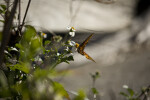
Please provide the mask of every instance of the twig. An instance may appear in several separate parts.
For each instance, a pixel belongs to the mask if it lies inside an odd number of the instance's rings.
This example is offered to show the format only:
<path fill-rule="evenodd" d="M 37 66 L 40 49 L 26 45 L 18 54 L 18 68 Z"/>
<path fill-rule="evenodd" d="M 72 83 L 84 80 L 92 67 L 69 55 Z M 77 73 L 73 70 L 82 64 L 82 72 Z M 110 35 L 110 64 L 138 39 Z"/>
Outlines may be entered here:
<path fill-rule="evenodd" d="M 21 33 L 23 26 L 24 26 L 27 13 L 31 2 L 31 0 L 29 0 L 28 3 L 24 17 L 21 25 L 20 26 L 19 32 L 20 31 Z"/>
<path fill-rule="evenodd" d="M 13 20 L 16 10 L 18 2 L 18 0 L 14 0 L 14 3 L 9 16 L 8 16 L 7 12 L 6 15 L 7 13 L 6 18 L 4 26 L 2 34 L 3 32 L 3 35 L 0 49 L 0 57 L 1 55 L 0 60 L 0 69 L 3 69 L 2 66 L 3 61 L 4 57 L 4 51 L 8 43 L 10 36 L 10 31 L 12 24 Z"/>
<path fill-rule="evenodd" d="M 21 17 L 21 0 L 19 0 L 19 7 L 18 12 L 19 10 L 18 17 L 18 29 L 19 29 Z"/>
<path fill-rule="evenodd" d="M 147 93 L 150 92 L 150 85 L 137 97 L 140 98 L 147 92 Z M 146 95 L 145 95 L 143 100 L 145 100 L 147 98 Z"/>

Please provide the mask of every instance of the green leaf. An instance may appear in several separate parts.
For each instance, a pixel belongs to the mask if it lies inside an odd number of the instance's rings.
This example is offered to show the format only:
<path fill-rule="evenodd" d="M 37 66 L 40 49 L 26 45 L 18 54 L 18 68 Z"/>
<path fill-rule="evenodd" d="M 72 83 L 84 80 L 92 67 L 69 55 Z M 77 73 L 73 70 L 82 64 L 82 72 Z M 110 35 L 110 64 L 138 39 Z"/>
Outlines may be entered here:
<path fill-rule="evenodd" d="M 6 5 L 2 5 L 4 4 L 0 5 L 0 7 L 4 10 L 6 10 Z"/>
<path fill-rule="evenodd" d="M 25 63 L 19 63 L 13 66 L 7 66 L 12 70 L 16 70 L 17 69 L 26 73 L 29 73 L 30 69 L 29 68 L 29 64 Z"/>
<path fill-rule="evenodd" d="M 92 73 L 90 74 L 93 80 L 93 81 L 97 81 L 95 80 L 100 77 L 100 76 L 99 72 L 95 72 L 93 75 Z"/>
<path fill-rule="evenodd" d="M 33 56 L 37 51 L 39 49 L 40 49 L 42 43 L 39 37 L 37 37 L 31 40 L 30 51 L 32 54 Z"/>
<path fill-rule="evenodd" d="M 4 20 L 0 20 L 0 22 L 4 23 L 5 21 Z"/>
<path fill-rule="evenodd" d="M 120 92 L 120 94 L 126 97 L 129 97 L 126 93 L 122 92 Z"/>
<path fill-rule="evenodd" d="M 128 88 L 127 90 L 132 98 L 133 94 L 134 96 L 134 91 L 132 89 Z"/>
<path fill-rule="evenodd" d="M 47 45 L 51 43 L 51 41 L 47 40 L 44 42 L 44 45 Z"/>
<path fill-rule="evenodd" d="M 53 35 L 53 40 L 57 42 L 60 42 L 62 39 L 62 37 L 58 35 L 54 36 Z"/>
<path fill-rule="evenodd" d="M 78 93 L 78 95 L 73 99 L 76 100 L 85 100 L 85 98 L 86 96 L 84 91 L 82 90 L 81 89 Z"/>
<path fill-rule="evenodd" d="M 25 30 L 24 39 L 25 39 L 24 42 L 25 40 L 28 44 L 32 38 L 36 36 L 36 31 L 34 27 L 30 25 L 26 25 L 25 28 L 26 26 L 26 32 Z"/>
<path fill-rule="evenodd" d="M 25 48 L 20 44 L 18 43 L 14 45 L 16 46 L 15 47 L 19 48 L 20 49 L 19 52 L 20 54 L 19 59 L 25 58 L 25 54 L 26 54 L 24 51 Z"/>
<path fill-rule="evenodd" d="M 54 91 L 59 94 L 60 94 L 65 97 L 69 100 L 71 100 L 67 92 L 61 84 L 57 82 L 54 82 L 53 86 L 54 84 Z"/>
<path fill-rule="evenodd" d="M 50 72 L 48 70 L 36 69 L 33 74 L 34 78 L 37 79 L 43 78 L 44 79 L 47 75 L 48 77 L 48 75 Z"/>
<path fill-rule="evenodd" d="M 98 94 L 99 93 L 96 88 L 92 88 L 93 95 L 94 94 Z"/>
<path fill-rule="evenodd" d="M 1 70 L 0 71 L 0 86 L 1 88 L 7 86 L 8 85 L 7 81 L 7 77 L 6 77 L 4 72 Z"/>
<path fill-rule="evenodd" d="M 65 55 L 61 54 L 59 57 L 61 58 L 58 59 L 59 63 L 64 62 L 68 63 L 69 65 L 69 61 L 74 61 L 73 56 L 68 56 L 62 57 Z"/>
<path fill-rule="evenodd" d="M 4 12 L 2 11 L 4 10 L 0 9 L 0 14 Z"/>
<path fill-rule="evenodd" d="M 74 60 L 73 56 L 69 56 L 68 59 L 68 61 L 74 61 Z"/>
<path fill-rule="evenodd" d="M 14 45 L 16 46 L 16 47 L 22 50 L 25 48 L 20 44 L 18 43 Z"/>
<path fill-rule="evenodd" d="M 95 74 L 96 78 L 99 78 L 100 76 L 99 72 L 96 72 Z"/>

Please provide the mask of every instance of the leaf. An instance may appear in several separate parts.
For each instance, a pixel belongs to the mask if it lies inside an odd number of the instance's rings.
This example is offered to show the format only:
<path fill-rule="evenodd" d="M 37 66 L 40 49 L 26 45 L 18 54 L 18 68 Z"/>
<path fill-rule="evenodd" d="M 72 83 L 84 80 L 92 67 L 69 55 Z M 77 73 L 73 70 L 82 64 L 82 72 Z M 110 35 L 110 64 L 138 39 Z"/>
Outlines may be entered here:
<path fill-rule="evenodd" d="M 14 45 L 16 46 L 16 47 L 22 50 L 25 48 L 20 44 L 18 43 Z"/>
<path fill-rule="evenodd" d="M 0 86 L 1 88 L 7 86 L 8 85 L 7 80 L 7 78 L 2 70 L 0 70 Z"/>
<path fill-rule="evenodd" d="M 72 100 L 85 100 L 86 95 L 85 94 L 83 90 L 81 90 L 77 93 L 79 94 Z"/>
<path fill-rule="evenodd" d="M 65 62 L 69 64 L 68 60 L 69 61 L 74 61 L 73 56 L 68 56 L 70 57 L 65 56 L 67 57 L 60 58 L 61 63 L 62 62 Z"/>
<path fill-rule="evenodd" d="M 4 20 L 0 20 L 0 22 L 4 23 L 5 21 Z"/>
<path fill-rule="evenodd" d="M 53 35 L 53 40 L 57 42 L 60 42 L 62 39 L 62 37 L 58 35 L 54 36 Z"/>
<path fill-rule="evenodd" d="M 98 94 L 99 93 L 96 88 L 92 88 L 93 95 L 94 94 Z"/>
<path fill-rule="evenodd" d="M 0 7 L 4 10 L 6 10 L 6 5 L 0 5 Z"/>
<path fill-rule="evenodd" d="M 26 57 L 25 56 L 24 48 L 25 49 L 21 44 L 20 44 L 18 43 L 14 45 L 16 46 L 14 47 L 19 48 L 19 52 L 20 54 L 19 59 Z"/>
<path fill-rule="evenodd" d="M 99 72 L 95 72 L 96 79 L 97 78 L 101 77 L 100 76 Z"/>
<path fill-rule="evenodd" d="M 122 92 L 120 92 L 120 94 L 126 97 L 128 97 L 128 95 L 126 93 Z"/>
<path fill-rule="evenodd" d="M 128 88 L 127 90 L 132 98 L 133 94 L 134 96 L 134 91 L 132 89 Z"/>
<path fill-rule="evenodd" d="M 44 45 L 47 45 L 51 43 L 51 41 L 47 40 L 44 42 Z"/>
<path fill-rule="evenodd" d="M 68 59 L 68 61 L 74 61 L 74 60 L 73 56 L 69 56 Z"/>
<path fill-rule="evenodd" d="M 2 11 L 4 10 L 0 9 L 0 14 L 4 12 Z"/>
<path fill-rule="evenodd" d="M 24 39 L 25 39 L 24 42 L 25 40 L 28 44 L 32 38 L 36 36 L 36 31 L 34 27 L 30 25 L 26 25 L 25 28 L 26 26 L 26 32 L 25 30 Z"/>
<path fill-rule="evenodd" d="M 56 93 L 60 93 L 61 95 L 65 97 L 69 100 L 71 100 L 68 93 L 67 92 L 61 84 L 57 82 L 54 82 L 53 86 L 54 84 L 54 90 Z"/>
<path fill-rule="evenodd" d="M 48 76 L 49 73 L 51 73 L 47 70 L 36 69 L 33 74 L 34 78 L 37 79 L 43 78 L 44 80 L 44 77 Z"/>
<path fill-rule="evenodd" d="M 7 66 L 12 70 L 16 70 L 17 69 L 26 73 L 29 73 L 29 69 L 30 71 L 29 66 L 27 63 L 19 63 L 13 66 Z"/>
<path fill-rule="evenodd" d="M 34 27 L 30 25 L 26 25 L 26 27 L 25 25 L 26 29 L 23 37 L 19 45 L 18 43 L 16 46 L 17 47 L 21 49 L 20 51 L 22 60 L 24 59 L 24 60 L 28 61 L 34 57 L 37 52 L 38 54 L 38 52 L 42 46 L 42 40 L 37 34 L 36 36 L 36 31 Z"/>
<path fill-rule="evenodd" d="M 39 37 L 38 37 L 36 38 L 35 38 L 31 40 L 30 51 L 32 54 L 33 56 L 35 52 L 36 54 L 36 51 L 40 48 L 42 43 Z"/>

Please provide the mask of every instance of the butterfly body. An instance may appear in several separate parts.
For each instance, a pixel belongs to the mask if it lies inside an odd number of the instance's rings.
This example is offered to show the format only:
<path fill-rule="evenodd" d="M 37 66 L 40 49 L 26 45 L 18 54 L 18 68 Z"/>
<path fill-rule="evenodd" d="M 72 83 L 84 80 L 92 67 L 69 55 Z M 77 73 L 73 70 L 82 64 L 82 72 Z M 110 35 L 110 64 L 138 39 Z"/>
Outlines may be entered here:
<path fill-rule="evenodd" d="M 86 45 L 90 39 L 94 34 L 91 34 L 84 42 L 80 44 L 76 43 L 77 52 L 84 56 L 88 59 L 94 61 L 92 62 L 96 62 L 85 52 L 84 53 L 84 49 Z"/>

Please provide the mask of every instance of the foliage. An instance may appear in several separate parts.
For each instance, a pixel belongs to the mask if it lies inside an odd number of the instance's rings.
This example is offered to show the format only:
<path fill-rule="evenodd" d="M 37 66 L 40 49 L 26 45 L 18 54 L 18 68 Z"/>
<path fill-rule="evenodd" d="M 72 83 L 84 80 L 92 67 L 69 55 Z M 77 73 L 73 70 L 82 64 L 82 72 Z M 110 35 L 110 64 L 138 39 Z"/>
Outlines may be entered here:
<path fill-rule="evenodd" d="M 2 64 L 5 69 L 3 70 L 0 69 L 0 99 L 5 100 L 67 100 L 71 100 L 71 99 L 68 93 L 63 86 L 63 85 L 55 81 L 54 81 L 60 74 L 56 69 L 57 65 L 64 62 L 69 64 L 70 61 L 74 61 L 73 55 L 72 48 L 75 47 L 75 42 L 70 39 L 75 36 L 75 29 L 72 27 L 69 28 L 69 32 L 67 33 L 66 34 L 66 38 L 57 35 L 49 38 L 47 38 L 47 34 L 42 32 L 38 33 L 34 27 L 35 26 L 28 25 L 24 25 L 24 21 L 23 24 L 17 24 L 21 26 L 17 26 L 13 25 L 12 24 L 10 33 L 17 35 L 15 36 L 15 41 L 14 41 L 10 39 L 9 43 L 4 52 L 5 54 L 3 64 Z M 92 99 L 96 100 L 99 93 L 99 92 L 96 88 L 95 84 L 96 80 L 100 77 L 99 72 L 95 72 L 97 73 L 91 74 L 91 76 L 93 84 L 91 89 L 90 90 L 92 93 Z M 123 92 L 119 93 L 124 96 L 129 100 L 142 100 L 138 98 L 142 97 L 137 95 L 132 89 L 128 88 L 127 89 L 128 94 Z M 7 6 L 3 4 L 0 4 L 0 23 L 5 24 L 7 24 L 6 21 L 5 17 L 6 13 L 9 14 L 10 10 L 7 10 Z M 73 98 L 73 100 L 88 100 L 86 95 L 84 91 L 80 89 Z M 143 94 L 149 92 L 149 87 L 142 91 Z M 3 38 L 3 33 L 0 32 L 0 45 Z M 22 27 L 26 30 L 22 31 L 20 27 Z M 17 19 L 16 17 L 13 19 Z M 147 99 L 142 99 L 145 100 Z"/>
<path fill-rule="evenodd" d="M 125 97 L 126 97 L 126 100 L 148 100 L 150 91 L 150 86 L 147 87 L 142 89 L 141 90 L 139 93 L 137 93 L 132 89 L 130 88 L 126 85 L 125 85 L 122 87 L 126 89 L 127 93 L 123 92 L 120 92 L 120 94 Z"/>
<path fill-rule="evenodd" d="M 95 85 L 97 79 L 100 77 L 100 73 L 98 72 L 93 73 L 95 74 L 90 74 L 92 79 L 92 83 L 91 94 L 92 94 L 91 99 L 95 100 L 99 99 L 96 97 L 99 95 L 99 91 L 97 89 Z"/>
<path fill-rule="evenodd" d="M 86 96 L 84 91 L 82 90 L 81 89 L 78 93 L 78 95 L 73 99 L 76 100 L 84 100 Z"/>
<path fill-rule="evenodd" d="M 75 45 L 70 44 L 71 40 L 69 39 L 64 41 L 61 36 L 54 36 L 50 38 L 46 38 L 42 35 L 48 35 L 46 34 L 41 35 L 41 34 L 37 32 L 34 26 L 28 25 L 24 25 L 25 31 L 21 32 L 21 39 L 19 39 L 16 43 L 12 45 L 8 45 L 6 50 L 5 51 L 4 50 L 5 54 L 3 65 L 8 69 L 4 70 L 0 70 L 0 98 L 3 99 L 27 100 L 31 99 L 40 100 L 61 100 L 64 98 L 68 99 L 66 100 L 71 100 L 68 94 L 64 88 L 61 84 L 55 81 L 53 81 L 59 74 L 60 73 L 55 70 L 55 67 L 59 64 L 64 62 L 69 64 L 69 62 L 74 60 L 73 57 L 71 48 Z M 0 5 L 0 13 L 2 17 L 3 18 L 5 15 L 6 10 L 7 10 L 5 5 Z M 15 32 L 15 34 L 20 34 L 13 30 L 15 30 L 16 26 L 12 26 L 11 31 L 11 32 Z M 6 24 L 4 19 L 0 19 L 0 23 Z M 10 43 L 13 42 L 10 38 Z M 0 36 L 2 39 L 2 32 Z"/>

